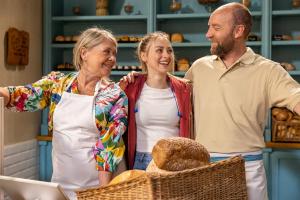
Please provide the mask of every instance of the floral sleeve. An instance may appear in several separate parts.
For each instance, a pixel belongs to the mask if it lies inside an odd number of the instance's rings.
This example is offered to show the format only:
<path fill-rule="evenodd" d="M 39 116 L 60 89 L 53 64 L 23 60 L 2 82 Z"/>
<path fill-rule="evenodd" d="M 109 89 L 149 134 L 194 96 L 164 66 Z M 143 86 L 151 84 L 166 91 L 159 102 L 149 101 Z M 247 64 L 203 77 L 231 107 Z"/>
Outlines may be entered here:
<path fill-rule="evenodd" d="M 100 136 L 94 148 L 94 154 L 97 164 L 97 171 L 108 171 L 112 172 L 115 171 L 118 164 L 122 159 L 125 151 L 125 146 L 123 141 L 122 136 L 126 129 L 127 123 L 128 104 L 128 100 L 126 95 L 122 90 L 121 92 L 118 86 L 119 95 L 115 102 L 111 108 L 108 112 L 106 125 L 100 133 Z M 100 121 L 104 121 L 105 116 L 101 117 Z"/>
<path fill-rule="evenodd" d="M 20 112 L 24 112 L 27 111 L 31 112 L 42 109 L 50 105 L 50 100 L 52 85 L 59 81 L 59 79 L 65 75 L 59 72 L 51 72 L 51 73 L 34 83 L 23 86 L 11 86 L 7 87 L 9 91 L 10 95 L 10 101 L 7 107 L 11 110 Z"/>

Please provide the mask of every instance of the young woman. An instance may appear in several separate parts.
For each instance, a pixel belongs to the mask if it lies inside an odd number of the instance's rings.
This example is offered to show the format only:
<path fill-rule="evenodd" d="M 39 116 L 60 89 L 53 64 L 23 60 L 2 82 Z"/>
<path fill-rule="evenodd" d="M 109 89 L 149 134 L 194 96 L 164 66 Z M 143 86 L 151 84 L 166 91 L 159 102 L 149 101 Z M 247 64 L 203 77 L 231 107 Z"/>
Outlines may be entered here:
<path fill-rule="evenodd" d="M 122 159 L 125 150 L 122 135 L 125 131 L 127 123 L 127 110 L 128 102 L 125 93 L 115 84 L 105 79 L 110 73 L 112 68 L 116 62 L 117 43 L 112 34 L 107 31 L 96 28 L 90 28 L 83 32 L 80 37 L 73 50 L 73 63 L 78 71 L 67 75 L 57 72 L 53 72 L 34 83 L 25 86 L 9 87 L 0 88 L 0 96 L 4 97 L 7 108 L 17 111 L 35 111 L 50 106 L 49 115 L 49 132 L 53 133 L 52 146 L 52 159 L 53 167 L 52 182 L 60 183 L 71 199 L 77 199 L 73 190 L 83 187 L 87 187 L 107 184 L 111 178 L 112 172 L 116 171 L 118 164 Z"/>
<path fill-rule="evenodd" d="M 124 138 L 127 152 L 126 154 L 129 169 L 146 169 L 152 158 L 151 153 L 153 147 L 158 140 L 169 137 L 178 136 L 192 138 L 192 116 L 191 93 L 191 84 L 186 80 L 174 76 L 169 73 L 174 67 L 174 54 L 173 49 L 166 33 L 160 32 L 155 32 L 147 35 L 141 40 L 137 49 L 137 54 L 145 74 L 139 74 L 134 78 L 134 82 L 128 84 L 125 77 L 120 81 L 120 86 L 124 88 L 129 100 L 129 122 L 128 131 Z"/>

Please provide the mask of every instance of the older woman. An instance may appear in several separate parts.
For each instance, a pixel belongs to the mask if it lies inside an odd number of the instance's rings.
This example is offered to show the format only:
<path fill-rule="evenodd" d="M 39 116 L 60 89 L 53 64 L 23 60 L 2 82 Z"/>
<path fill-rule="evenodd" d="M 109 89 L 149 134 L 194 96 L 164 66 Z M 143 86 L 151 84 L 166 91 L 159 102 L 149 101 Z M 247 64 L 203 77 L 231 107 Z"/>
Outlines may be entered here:
<path fill-rule="evenodd" d="M 129 121 L 128 134 L 126 134 L 127 161 L 130 169 L 146 169 L 152 158 L 151 155 L 152 148 L 157 141 L 163 138 L 178 136 L 192 138 L 192 125 L 191 84 L 186 80 L 171 75 L 167 72 L 174 70 L 174 54 L 173 49 L 166 33 L 160 32 L 155 32 L 144 36 L 139 45 L 137 51 L 137 55 L 146 74 L 140 74 L 135 78 L 133 83 L 128 84 L 130 76 L 121 78 L 120 86 L 124 89 L 128 97 L 129 103 Z"/>
<path fill-rule="evenodd" d="M 71 191 L 78 188 L 99 185 L 105 185 L 110 181 L 112 174 L 116 169 L 124 154 L 125 148 L 122 137 L 127 125 L 127 112 L 128 102 L 125 93 L 115 84 L 108 81 L 105 77 L 109 76 L 112 68 L 116 63 L 117 43 L 112 34 L 107 31 L 96 28 L 91 28 L 83 32 L 80 37 L 73 50 L 73 62 L 78 71 L 67 75 L 56 72 L 52 72 L 35 83 L 24 86 L 10 87 L 0 88 L 0 96 L 4 97 L 7 108 L 16 111 L 36 111 L 50 106 L 49 117 L 49 132 L 53 133 L 53 148 L 52 152 L 53 166 L 52 182 L 60 183 L 66 191 Z M 72 198 L 72 191 L 69 196 Z"/>

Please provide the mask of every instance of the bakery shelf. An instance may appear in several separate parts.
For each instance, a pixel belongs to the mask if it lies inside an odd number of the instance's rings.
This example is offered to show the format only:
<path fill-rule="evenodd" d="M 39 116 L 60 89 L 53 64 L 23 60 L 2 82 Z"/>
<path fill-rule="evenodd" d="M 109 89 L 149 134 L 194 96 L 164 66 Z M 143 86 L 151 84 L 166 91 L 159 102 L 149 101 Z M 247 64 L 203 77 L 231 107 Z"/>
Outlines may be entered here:
<path fill-rule="evenodd" d="M 300 70 L 296 70 L 292 71 L 289 71 L 289 74 L 292 75 L 300 75 Z"/>
<path fill-rule="evenodd" d="M 168 19 L 174 19 L 191 18 L 209 18 L 210 14 L 211 13 L 192 13 L 188 14 L 157 14 L 157 19 L 161 20 Z"/>
<path fill-rule="evenodd" d="M 267 148 L 274 148 L 289 149 L 300 149 L 300 143 L 285 143 L 271 142 L 267 142 L 266 145 Z"/>
<path fill-rule="evenodd" d="M 176 43 L 172 43 L 172 46 L 175 47 L 208 47 L 212 44 L 208 41 L 204 41 L 206 42 L 190 42 Z M 247 42 L 247 45 L 250 46 L 261 46 L 261 41 L 252 41 L 254 42 L 250 41 L 252 42 Z"/>
<path fill-rule="evenodd" d="M 272 45 L 300 45 L 300 40 L 290 40 L 288 41 L 272 41 Z"/>
<path fill-rule="evenodd" d="M 52 136 L 44 135 L 40 135 L 35 138 L 39 141 L 52 141 Z"/>
<path fill-rule="evenodd" d="M 184 76 L 186 72 L 182 71 L 175 71 L 174 74 L 176 76 Z"/>
<path fill-rule="evenodd" d="M 53 16 L 52 19 L 54 21 L 59 21 L 63 22 L 70 21 L 116 21 L 123 20 L 121 21 L 130 20 L 134 20 L 132 21 L 141 20 L 147 20 L 147 16 L 145 15 L 127 15 L 129 16 L 121 15 L 112 15 L 108 16 Z"/>
<path fill-rule="evenodd" d="M 74 43 L 70 44 L 63 44 L 57 43 L 53 43 L 52 45 L 51 43 L 51 48 L 73 48 L 74 47 Z"/>
<path fill-rule="evenodd" d="M 272 15 L 276 16 L 280 16 L 293 15 L 300 15 L 300 11 L 299 9 L 297 10 L 276 10 L 272 11 Z"/>
<path fill-rule="evenodd" d="M 51 47 L 54 48 L 73 48 L 75 43 L 68 44 L 64 44 L 55 43 L 51 44 Z M 136 48 L 138 45 L 138 43 L 119 43 L 118 46 L 118 48 Z"/>
<path fill-rule="evenodd" d="M 185 13 L 183 14 L 157 14 L 157 18 L 158 20 L 173 19 L 180 19 L 197 18 L 206 18 L 208 19 L 210 15 L 210 13 Z M 262 14 L 262 12 L 258 11 L 254 11 L 250 13 L 254 16 L 261 16 Z"/>

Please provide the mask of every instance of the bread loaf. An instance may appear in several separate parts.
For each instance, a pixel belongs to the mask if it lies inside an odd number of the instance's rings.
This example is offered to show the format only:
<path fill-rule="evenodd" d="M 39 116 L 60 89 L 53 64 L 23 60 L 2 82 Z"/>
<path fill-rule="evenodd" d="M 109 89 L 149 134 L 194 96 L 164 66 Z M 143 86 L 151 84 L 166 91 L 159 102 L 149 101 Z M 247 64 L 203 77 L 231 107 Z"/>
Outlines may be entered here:
<path fill-rule="evenodd" d="M 189 62 L 188 59 L 184 58 L 182 58 L 178 60 L 177 63 L 177 70 L 180 71 L 186 71 L 188 70 L 190 65 L 189 66 Z"/>
<path fill-rule="evenodd" d="M 180 43 L 183 42 L 184 38 L 183 34 L 179 33 L 173 33 L 171 36 L 171 42 L 176 42 Z"/>
<path fill-rule="evenodd" d="M 194 168 L 205 165 L 209 163 L 210 157 L 208 151 L 199 143 L 193 140 L 187 138 L 177 137 L 172 137 L 174 138 L 162 139 L 157 142 L 153 148 L 152 152 L 152 156 L 155 163 L 158 168 L 169 171 L 179 171 Z"/>

